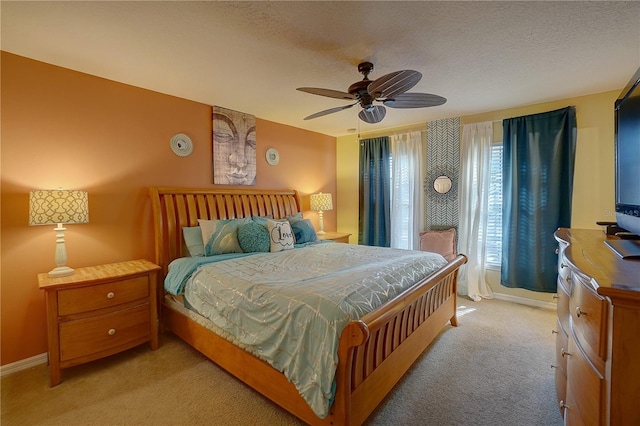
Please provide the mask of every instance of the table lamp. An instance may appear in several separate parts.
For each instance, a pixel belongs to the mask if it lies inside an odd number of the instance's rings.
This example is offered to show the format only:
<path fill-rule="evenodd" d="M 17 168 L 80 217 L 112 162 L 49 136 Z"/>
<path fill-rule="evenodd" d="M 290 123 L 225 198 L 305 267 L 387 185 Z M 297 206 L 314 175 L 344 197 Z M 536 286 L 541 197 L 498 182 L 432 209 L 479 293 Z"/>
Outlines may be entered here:
<path fill-rule="evenodd" d="M 326 233 L 323 228 L 323 211 L 332 210 L 333 208 L 332 201 L 332 197 L 330 193 L 319 193 L 310 195 L 310 208 L 314 211 L 318 211 L 319 219 L 319 230 L 316 234 L 321 235 L 327 234 Z"/>
<path fill-rule="evenodd" d="M 56 189 L 58 190 L 36 190 L 30 192 L 29 205 L 29 225 L 35 225 L 58 224 L 54 230 L 56 234 L 55 268 L 48 273 L 49 277 L 62 277 L 72 275 L 75 270 L 66 266 L 67 258 L 64 236 L 64 224 L 88 223 L 89 219 L 88 204 L 88 195 L 86 191 Z"/>

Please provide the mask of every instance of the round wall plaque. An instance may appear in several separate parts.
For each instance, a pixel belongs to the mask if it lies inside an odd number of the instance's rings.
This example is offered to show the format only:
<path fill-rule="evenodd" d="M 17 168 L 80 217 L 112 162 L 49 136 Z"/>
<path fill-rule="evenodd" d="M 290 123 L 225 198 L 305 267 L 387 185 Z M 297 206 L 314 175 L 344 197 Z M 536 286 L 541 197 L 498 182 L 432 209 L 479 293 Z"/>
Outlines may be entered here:
<path fill-rule="evenodd" d="M 266 152 L 266 160 L 270 165 L 274 166 L 278 164 L 279 162 L 279 155 L 278 151 L 274 148 L 268 148 Z"/>
<path fill-rule="evenodd" d="M 187 156 L 191 154 L 193 150 L 193 146 L 192 142 L 189 137 L 184 134 L 179 133 L 173 136 L 170 141 L 170 145 L 173 152 L 177 155 L 181 157 Z"/>

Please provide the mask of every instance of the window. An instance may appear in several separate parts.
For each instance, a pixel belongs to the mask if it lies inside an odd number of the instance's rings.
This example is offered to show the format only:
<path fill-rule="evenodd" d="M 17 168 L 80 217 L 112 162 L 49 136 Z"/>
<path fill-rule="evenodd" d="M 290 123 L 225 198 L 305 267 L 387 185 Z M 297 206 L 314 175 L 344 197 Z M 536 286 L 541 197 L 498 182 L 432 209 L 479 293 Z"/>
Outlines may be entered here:
<path fill-rule="evenodd" d="M 489 191 L 487 234 L 485 241 L 487 266 L 493 268 L 499 268 L 501 264 L 502 238 L 502 177 L 503 147 L 502 142 L 497 142 L 492 145 L 491 150 L 491 162 L 490 166 L 491 172 Z"/>
<path fill-rule="evenodd" d="M 424 192 L 422 188 L 424 163 L 422 134 L 418 132 L 390 136 L 391 147 L 390 164 L 391 185 L 390 190 L 391 199 L 390 208 L 390 246 L 396 248 L 417 250 L 419 246 L 418 237 L 419 232 L 423 230 L 424 202 Z"/>
<path fill-rule="evenodd" d="M 408 158 L 396 158 L 397 170 L 393 170 L 393 156 L 391 156 L 389 161 L 390 165 L 391 185 L 391 247 L 395 248 L 412 249 L 409 234 L 412 224 L 410 220 L 410 212 L 413 207 L 412 203 L 409 197 L 410 193 L 407 189 L 412 187 L 412 177 L 407 166 Z M 404 162 L 404 168 L 399 164 Z M 395 154 L 400 157 L 398 153 Z"/>

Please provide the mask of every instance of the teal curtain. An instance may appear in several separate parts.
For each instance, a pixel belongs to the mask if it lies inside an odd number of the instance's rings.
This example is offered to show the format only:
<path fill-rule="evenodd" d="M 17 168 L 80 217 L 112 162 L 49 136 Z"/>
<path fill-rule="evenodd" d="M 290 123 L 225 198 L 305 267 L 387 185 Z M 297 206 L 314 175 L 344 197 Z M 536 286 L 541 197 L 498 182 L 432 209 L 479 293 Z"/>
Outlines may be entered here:
<path fill-rule="evenodd" d="M 359 190 L 359 244 L 364 245 L 390 247 L 390 190 L 391 186 L 390 161 L 390 145 L 389 138 L 385 137 L 367 139 L 360 141 L 359 162 L 360 173 Z"/>
<path fill-rule="evenodd" d="M 575 106 L 559 110 L 503 120 L 503 212 L 501 284 L 508 287 L 518 287 L 540 292 L 556 292 L 557 265 L 556 244 L 552 233 L 559 227 L 571 227 L 571 207 L 576 141 L 576 123 Z"/>

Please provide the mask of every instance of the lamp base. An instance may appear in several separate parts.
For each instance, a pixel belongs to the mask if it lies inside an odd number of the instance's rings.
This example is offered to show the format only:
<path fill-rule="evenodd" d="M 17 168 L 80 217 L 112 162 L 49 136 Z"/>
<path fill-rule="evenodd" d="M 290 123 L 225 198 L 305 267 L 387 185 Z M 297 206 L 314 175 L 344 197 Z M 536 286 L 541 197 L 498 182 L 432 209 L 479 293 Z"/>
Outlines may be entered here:
<path fill-rule="evenodd" d="M 58 277 L 62 277 L 69 276 L 74 274 L 74 270 L 72 268 L 65 266 L 61 266 L 55 268 L 48 273 L 48 276 L 53 278 Z"/>
<path fill-rule="evenodd" d="M 326 233 L 325 231 L 321 230 L 319 231 L 317 231 L 316 234 L 319 235 L 325 235 Z"/>

